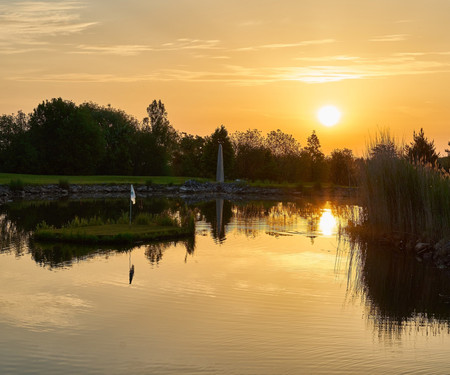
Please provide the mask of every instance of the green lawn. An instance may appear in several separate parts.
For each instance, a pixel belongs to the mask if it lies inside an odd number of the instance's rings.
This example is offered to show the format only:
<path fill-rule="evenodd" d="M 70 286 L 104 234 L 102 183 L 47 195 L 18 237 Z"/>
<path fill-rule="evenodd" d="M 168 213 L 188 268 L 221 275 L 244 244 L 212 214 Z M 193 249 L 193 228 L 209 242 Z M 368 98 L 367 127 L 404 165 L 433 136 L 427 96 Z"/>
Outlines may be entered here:
<path fill-rule="evenodd" d="M 70 184 L 145 184 L 150 181 L 154 184 L 166 184 L 180 185 L 192 178 L 186 177 L 156 176 L 86 176 L 45 175 L 15 174 L 0 173 L 0 184 L 8 184 L 13 180 L 20 180 L 26 185 L 36 185 L 57 184 L 61 181 L 67 182 Z M 201 181 L 206 181 L 206 179 L 199 179 L 195 179 Z"/>

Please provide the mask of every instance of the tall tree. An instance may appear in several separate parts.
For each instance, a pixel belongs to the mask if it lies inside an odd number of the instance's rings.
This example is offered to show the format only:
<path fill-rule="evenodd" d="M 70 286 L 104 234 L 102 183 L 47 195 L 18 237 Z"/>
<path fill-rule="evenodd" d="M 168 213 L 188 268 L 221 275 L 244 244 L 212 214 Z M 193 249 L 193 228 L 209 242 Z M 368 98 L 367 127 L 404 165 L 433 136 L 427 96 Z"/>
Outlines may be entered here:
<path fill-rule="evenodd" d="M 172 160 L 179 141 L 179 136 L 177 132 L 169 122 L 167 112 L 164 103 L 160 100 L 153 100 L 153 102 L 147 107 L 148 119 L 144 119 L 144 123 L 148 124 L 150 132 L 154 138 L 157 149 L 149 150 L 155 157 L 160 157 L 165 164 L 162 169 L 165 170 L 164 174 L 169 174 L 172 166 Z"/>
<path fill-rule="evenodd" d="M 16 114 L 0 116 L 0 167 L 3 172 L 28 173 L 37 170 L 35 165 L 37 153 L 36 147 L 32 143 L 28 134 L 29 126 L 29 115 L 24 114 L 21 110 Z"/>
<path fill-rule="evenodd" d="M 312 133 L 307 139 L 307 145 L 304 149 L 306 153 L 309 157 L 311 162 L 310 177 L 312 181 L 320 181 L 324 179 L 325 171 L 326 173 L 325 166 L 325 157 L 322 151 L 321 152 L 321 147 L 319 139 L 314 129 Z"/>
<path fill-rule="evenodd" d="M 101 130 L 102 134 L 104 151 L 100 162 L 97 168 L 97 173 L 101 174 L 124 175 L 128 175 L 133 173 L 133 159 L 132 154 L 135 147 L 135 136 L 138 126 L 137 120 L 122 111 L 109 106 L 105 107 L 90 103 L 83 103 L 80 107 L 88 111 L 91 115 L 97 125 Z"/>
<path fill-rule="evenodd" d="M 266 145 L 266 140 L 262 135 L 260 131 L 256 129 L 251 130 L 249 129 L 245 132 L 234 132 L 231 138 L 235 154 L 235 172 L 237 177 L 247 179 L 254 180 L 261 179 L 259 180 L 269 179 L 273 180 L 275 176 L 276 166 L 271 153 L 269 149 Z"/>
<path fill-rule="evenodd" d="M 329 161 L 330 165 L 330 179 L 334 184 L 343 185 L 350 185 L 355 183 L 355 179 L 356 169 L 355 160 L 352 151 L 346 148 L 342 149 L 343 150 L 337 149 L 333 150 L 330 157 Z"/>
<path fill-rule="evenodd" d="M 438 156 L 435 149 L 434 141 L 430 141 L 425 137 L 424 132 L 422 127 L 419 133 L 413 132 L 413 142 L 406 146 L 405 149 L 406 155 L 409 160 L 414 163 L 430 163 L 434 165 L 437 162 Z"/>
<path fill-rule="evenodd" d="M 203 175 L 202 164 L 202 158 L 205 141 L 202 137 L 184 133 L 181 137 L 177 150 L 175 150 L 173 160 L 173 167 L 175 175 L 182 176 L 186 176 L 194 177 Z"/>
<path fill-rule="evenodd" d="M 84 108 L 79 108 L 72 102 L 60 98 L 42 102 L 32 113 L 29 121 L 31 140 L 38 150 L 37 161 L 37 173 L 64 174 L 94 174 L 103 155 L 104 149 L 104 143 L 101 130 L 92 117 L 90 112 Z"/>
<path fill-rule="evenodd" d="M 266 147 L 270 150 L 274 163 L 276 166 L 274 175 L 274 179 L 280 181 L 288 181 L 292 182 L 300 180 L 302 175 L 300 159 L 301 157 L 301 147 L 299 143 L 292 135 L 284 133 L 279 128 L 275 131 L 272 131 L 267 134 L 266 141 Z"/>

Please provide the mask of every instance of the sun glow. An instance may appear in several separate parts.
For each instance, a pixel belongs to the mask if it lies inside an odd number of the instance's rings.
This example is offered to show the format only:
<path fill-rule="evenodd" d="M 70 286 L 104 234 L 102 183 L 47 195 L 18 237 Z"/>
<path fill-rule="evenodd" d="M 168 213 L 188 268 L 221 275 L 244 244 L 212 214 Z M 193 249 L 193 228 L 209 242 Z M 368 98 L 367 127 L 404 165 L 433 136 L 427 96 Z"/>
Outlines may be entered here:
<path fill-rule="evenodd" d="M 328 127 L 330 127 L 336 125 L 339 121 L 341 117 L 341 113 L 337 107 L 329 105 L 321 108 L 319 110 L 317 114 L 318 120 L 324 125 Z"/>
<path fill-rule="evenodd" d="M 320 219 L 319 224 L 319 228 L 322 233 L 327 236 L 331 235 L 335 232 L 337 223 L 335 218 L 332 213 L 330 209 L 325 209 Z"/>

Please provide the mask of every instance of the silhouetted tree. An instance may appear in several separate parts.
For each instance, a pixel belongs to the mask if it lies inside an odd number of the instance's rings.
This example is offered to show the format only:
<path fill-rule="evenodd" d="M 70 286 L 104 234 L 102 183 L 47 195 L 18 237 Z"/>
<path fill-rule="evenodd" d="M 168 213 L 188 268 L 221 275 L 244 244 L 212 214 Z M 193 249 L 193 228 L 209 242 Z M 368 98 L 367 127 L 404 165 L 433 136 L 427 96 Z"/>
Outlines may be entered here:
<path fill-rule="evenodd" d="M 346 148 L 342 149 L 343 150 L 337 149 L 333 150 L 331 154 L 329 162 L 330 164 L 330 179 L 332 183 L 342 185 L 350 185 L 355 183 L 355 171 L 356 173 L 355 160 L 352 151 Z"/>
<path fill-rule="evenodd" d="M 202 167 L 202 158 L 205 141 L 202 137 L 184 133 L 180 140 L 177 148 L 174 153 L 173 162 L 173 166 L 174 174 L 180 176 L 200 176 L 203 174 Z"/>
<path fill-rule="evenodd" d="M 276 176 L 276 166 L 275 161 L 270 150 L 266 145 L 266 141 L 259 130 L 255 129 L 251 130 L 250 129 L 245 132 L 234 132 L 231 138 L 235 154 L 235 172 L 237 177 L 252 180 L 260 179 L 261 180 L 268 179 L 273 180 Z"/>
<path fill-rule="evenodd" d="M 156 144 L 156 149 L 150 150 L 149 148 L 148 152 L 152 152 L 153 156 L 162 160 L 163 164 L 160 169 L 163 171 L 162 174 L 169 174 L 172 164 L 172 158 L 175 150 L 178 144 L 179 136 L 177 132 L 170 123 L 167 117 L 167 112 L 163 103 L 159 100 L 154 100 L 147 108 L 148 120 L 144 119 L 144 123 L 148 121 L 149 128 Z"/>
<path fill-rule="evenodd" d="M 3 172 L 10 172 L 23 173 L 32 172 L 36 167 L 36 160 L 37 152 L 36 148 L 32 143 L 29 136 L 29 115 L 24 114 L 21 110 L 15 115 L 4 115 L 0 117 L 0 167 Z"/>
<path fill-rule="evenodd" d="M 138 126 L 137 120 L 120 110 L 109 107 L 103 107 L 93 103 L 83 103 L 80 107 L 88 111 L 101 131 L 103 139 L 103 156 L 97 168 L 97 173 L 101 174 L 124 175 L 129 175 L 133 173 L 133 159 L 132 154 L 135 147 L 135 136 Z"/>
<path fill-rule="evenodd" d="M 309 156 L 311 161 L 310 177 L 312 181 L 319 181 L 323 180 L 325 172 L 325 157 L 320 149 L 321 147 L 320 142 L 314 130 L 313 130 L 312 134 L 307 139 L 307 145 L 304 149 Z"/>
<path fill-rule="evenodd" d="M 435 149 L 434 141 L 428 141 L 424 134 L 423 128 L 421 128 L 418 135 L 414 130 L 413 135 L 413 142 L 405 147 L 406 156 L 411 162 L 416 163 L 422 162 L 423 163 L 430 163 L 434 165 L 438 159 L 438 155 Z"/>
<path fill-rule="evenodd" d="M 280 181 L 298 181 L 301 177 L 301 172 L 299 168 L 299 159 L 301 155 L 301 149 L 300 145 L 292 135 L 284 133 L 279 129 L 276 131 L 272 131 L 267 134 L 266 142 L 266 146 L 271 152 L 276 167 L 276 180 Z"/>
<path fill-rule="evenodd" d="M 72 102 L 59 98 L 43 102 L 31 114 L 29 122 L 29 129 L 31 140 L 37 151 L 37 169 L 34 173 L 67 174 L 94 174 L 103 155 L 104 149 L 104 141 L 101 130 L 92 117 L 90 111 L 85 108 L 78 107 Z"/>

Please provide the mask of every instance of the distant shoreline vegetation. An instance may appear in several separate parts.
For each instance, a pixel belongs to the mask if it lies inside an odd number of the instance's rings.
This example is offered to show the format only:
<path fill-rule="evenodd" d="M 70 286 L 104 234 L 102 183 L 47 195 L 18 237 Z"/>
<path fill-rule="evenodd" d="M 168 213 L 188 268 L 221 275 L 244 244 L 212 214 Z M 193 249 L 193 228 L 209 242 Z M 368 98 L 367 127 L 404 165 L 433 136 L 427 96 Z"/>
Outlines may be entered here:
<path fill-rule="evenodd" d="M 61 97 L 41 102 L 29 115 L 19 111 L 15 114 L 0 116 L 0 171 L 5 173 L 45 175 L 88 176 L 168 176 L 198 178 L 214 178 L 216 171 L 218 144 L 222 144 L 226 179 L 243 179 L 249 181 L 269 181 L 275 183 L 326 182 L 342 186 L 355 186 L 359 167 L 364 158 L 356 158 L 350 149 L 335 149 L 327 156 L 322 152 L 319 138 L 315 131 L 307 137 L 304 147 L 291 135 L 277 129 L 264 135 L 257 129 L 237 131 L 230 135 L 224 125 L 218 126 L 211 135 L 203 137 L 177 131 L 169 121 L 164 102 L 154 100 L 147 108 L 148 116 L 140 121 L 120 110 L 88 102 L 78 105 Z M 448 156 L 439 160 L 442 166 L 448 169 L 450 165 Z M 425 139 L 422 131 L 416 136 Z"/>

